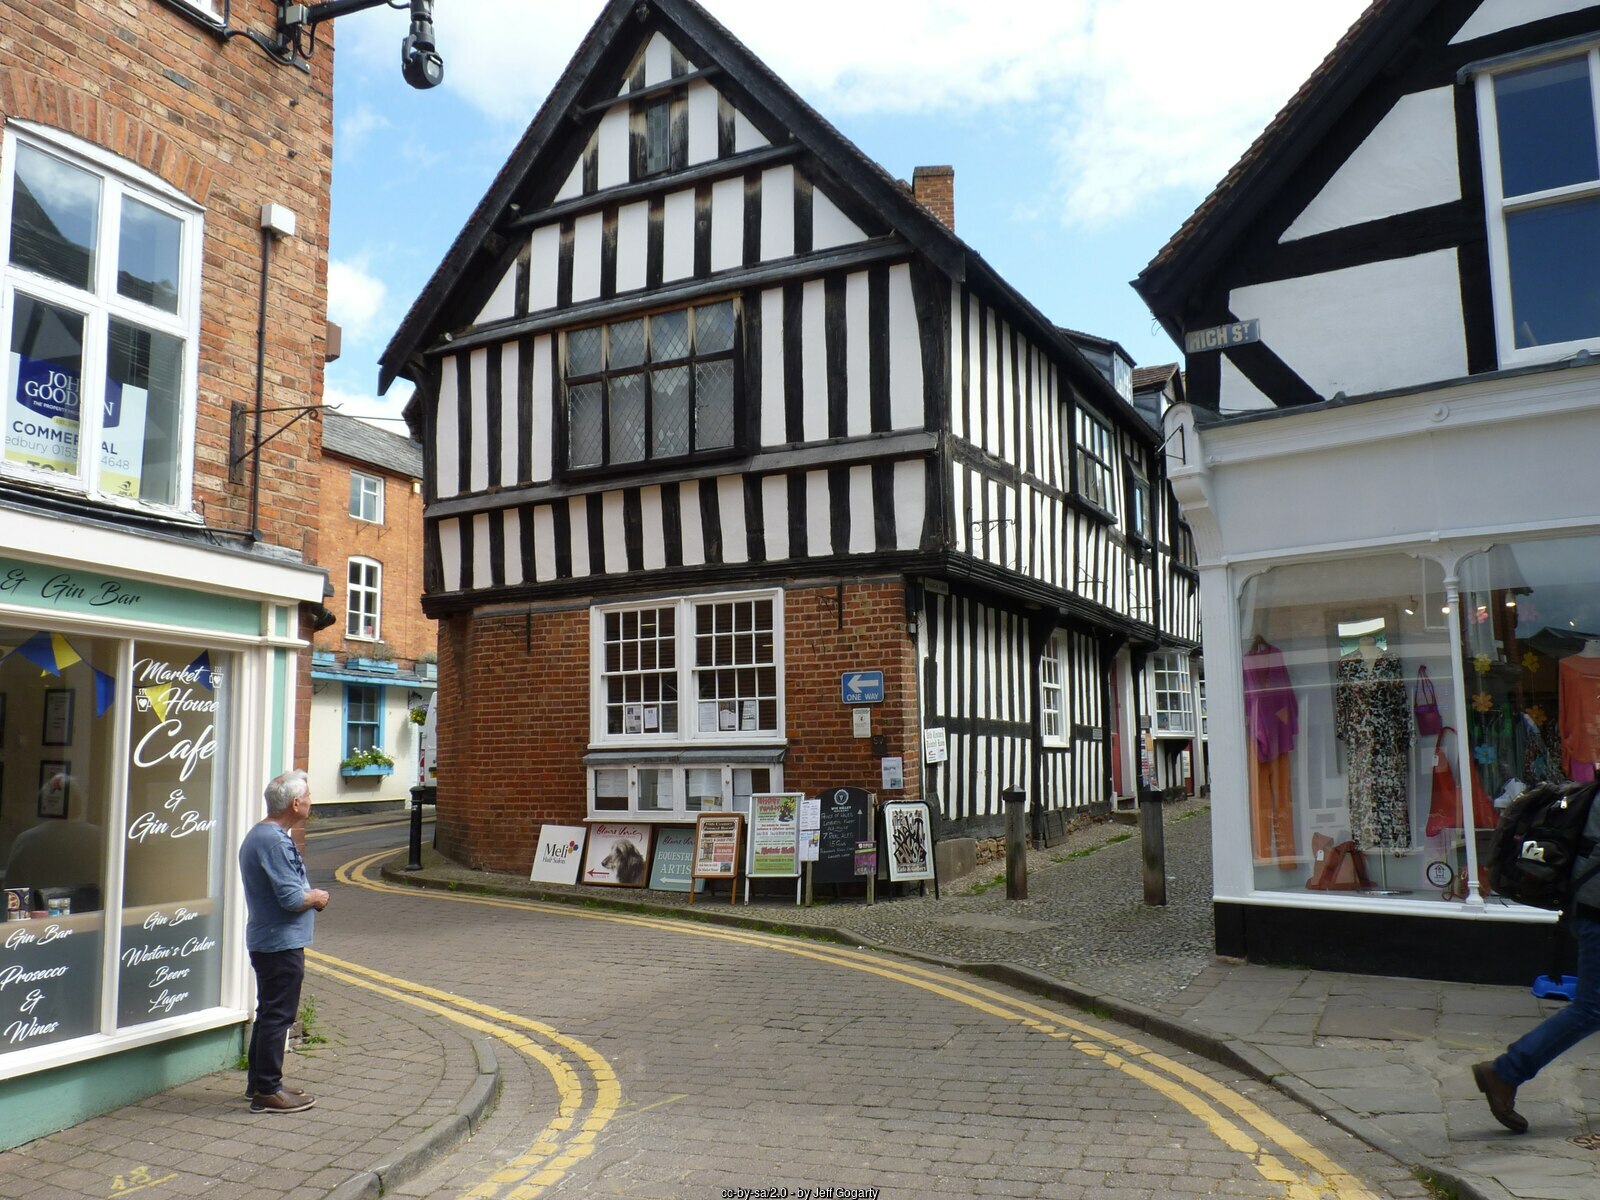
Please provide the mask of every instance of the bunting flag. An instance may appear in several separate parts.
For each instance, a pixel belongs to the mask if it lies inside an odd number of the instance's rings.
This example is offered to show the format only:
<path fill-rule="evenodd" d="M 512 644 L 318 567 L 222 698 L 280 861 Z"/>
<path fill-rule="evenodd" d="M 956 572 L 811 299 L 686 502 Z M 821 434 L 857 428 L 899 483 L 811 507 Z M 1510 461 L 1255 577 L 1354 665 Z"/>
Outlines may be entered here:
<path fill-rule="evenodd" d="M 115 697 L 115 680 L 111 675 L 91 666 L 94 675 L 95 693 L 95 714 L 97 718 L 102 717 L 114 703 Z"/>
<path fill-rule="evenodd" d="M 141 688 L 140 692 L 156 715 L 159 721 L 165 722 L 169 702 L 177 688 L 173 683 L 163 685 Z"/>
<path fill-rule="evenodd" d="M 50 634 L 57 670 L 56 674 L 75 664 L 83 661 L 81 657 L 70 645 L 62 634 Z"/>
<path fill-rule="evenodd" d="M 57 662 L 55 646 L 55 635 L 42 632 L 32 636 L 12 651 L 40 668 L 44 672 L 51 675 L 60 675 L 61 669 Z"/>
<path fill-rule="evenodd" d="M 208 651 L 202 651 L 200 655 L 188 666 L 187 671 L 194 674 L 198 683 L 209 691 L 215 691 Z"/>

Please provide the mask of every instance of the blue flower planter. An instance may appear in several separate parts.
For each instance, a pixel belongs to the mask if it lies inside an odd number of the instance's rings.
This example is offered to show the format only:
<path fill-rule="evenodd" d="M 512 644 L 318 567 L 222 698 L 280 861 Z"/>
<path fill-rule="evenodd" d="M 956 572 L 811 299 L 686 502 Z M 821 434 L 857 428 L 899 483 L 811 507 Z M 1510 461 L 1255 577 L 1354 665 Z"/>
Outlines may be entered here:
<path fill-rule="evenodd" d="M 371 776 L 375 777 L 392 775 L 394 770 L 393 765 L 371 765 L 360 767 L 340 767 L 341 775 L 346 778 Z"/>

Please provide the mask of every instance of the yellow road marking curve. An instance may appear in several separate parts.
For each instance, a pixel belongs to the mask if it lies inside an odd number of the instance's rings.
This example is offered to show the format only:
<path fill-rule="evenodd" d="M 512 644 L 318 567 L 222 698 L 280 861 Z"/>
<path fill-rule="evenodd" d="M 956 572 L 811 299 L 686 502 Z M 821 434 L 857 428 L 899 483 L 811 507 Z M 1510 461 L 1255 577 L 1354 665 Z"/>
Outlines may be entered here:
<path fill-rule="evenodd" d="M 1289 1200 L 1377 1200 L 1364 1184 L 1249 1098 L 1172 1058 L 1107 1030 L 965 980 L 958 981 L 907 962 L 888 967 L 868 952 L 842 947 L 817 948 L 761 932 L 704 926 L 676 919 L 590 911 L 538 901 L 399 887 L 369 877 L 367 869 L 396 852 L 386 849 L 346 863 L 335 873 L 340 882 L 364 889 L 524 911 L 535 910 L 577 919 L 598 920 L 770 949 L 861 972 L 917 988 L 1061 1040 L 1151 1088 L 1196 1117 L 1223 1144 L 1247 1156 L 1262 1178 L 1284 1187 Z M 1226 1109 L 1307 1170 L 1292 1170 L 1219 1109 Z"/>

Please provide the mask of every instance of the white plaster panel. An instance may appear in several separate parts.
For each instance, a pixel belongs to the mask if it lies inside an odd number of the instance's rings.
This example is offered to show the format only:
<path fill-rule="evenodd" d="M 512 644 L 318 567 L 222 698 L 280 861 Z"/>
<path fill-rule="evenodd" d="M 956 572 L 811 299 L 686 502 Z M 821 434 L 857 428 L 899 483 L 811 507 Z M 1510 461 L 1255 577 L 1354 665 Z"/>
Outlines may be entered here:
<path fill-rule="evenodd" d="M 794 254 L 794 168 L 786 165 L 764 171 L 762 175 L 760 253 L 762 262 L 790 257 Z"/>
<path fill-rule="evenodd" d="M 603 227 L 603 214 L 592 213 L 578 217 L 574 223 L 574 239 L 572 273 L 572 299 L 574 303 L 598 298 L 600 294 Z"/>
<path fill-rule="evenodd" d="M 890 425 L 896 429 L 921 428 L 924 423 L 924 384 L 919 327 L 912 294 L 909 264 L 900 264 L 889 268 L 889 285 Z"/>
<path fill-rule="evenodd" d="M 598 142 L 597 189 L 607 189 L 629 182 L 630 126 L 630 111 L 625 105 L 609 110 L 602 118 L 597 131 Z"/>
<path fill-rule="evenodd" d="M 819 251 L 838 246 L 856 243 L 866 239 L 863 231 L 833 203 L 831 199 L 820 189 L 813 189 L 813 249 Z"/>
<path fill-rule="evenodd" d="M 1341 391 L 1351 396 L 1460 377 L 1468 373 L 1456 251 L 1449 249 L 1404 259 L 1383 261 L 1327 273 L 1236 289 L 1230 296 L 1230 309 L 1242 319 L 1262 318 L 1262 340 L 1317 393 L 1328 398 Z"/>
<path fill-rule="evenodd" d="M 926 463 L 915 460 L 911 462 L 894 463 L 894 545 L 900 550 L 916 550 L 922 543 L 922 526 L 927 517 L 928 492 Z"/>
<path fill-rule="evenodd" d="M 647 201 L 623 206 L 618 210 L 617 241 L 616 285 L 619 293 L 641 290 L 646 286 L 647 276 L 649 215 Z"/>
<path fill-rule="evenodd" d="M 846 327 L 846 362 L 845 385 L 847 389 L 846 413 L 847 419 L 846 432 L 852 437 L 865 435 L 871 431 L 870 391 L 868 384 L 874 347 L 870 344 L 869 297 L 868 273 L 856 272 L 847 276 L 845 293 Z"/>
<path fill-rule="evenodd" d="M 734 120 L 735 144 L 735 153 L 763 148 L 769 145 L 768 141 L 743 113 L 736 110 Z"/>
<path fill-rule="evenodd" d="M 534 562 L 531 566 L 533 573 L 532 582 L 548 582 L 556 577 L 556 563 L 555 528 L 553 510 L 550 506 L 540 505 L 534 509 Z"/>
<path fill-rule="evenodd" d="M 623 574 L 627 572 L 626 533 L 625 513 L 622 492 L 611 491 L 603 494 L 601 498 L 604 561 L 603 572 L 607 574 Z"/>
<path fill-rule="evenodd" d="M 835 553 L 836 549 L 831 542 L 831 496 L 828 471 L 823 470 L 806 472 L 806 505 L 807 557 L 824 557 Z"/>
<path fill-rule="evenodd" d="M 786 475 L 765 476 L 761 482 L 762 490 L 764 531 L 767 561 L 774 562 L 790 558 L 788 502 L 788 485 Z"/>
<path fill-rule="evenodd" d="M 442 360 L 437 423 L 435 438 L 435 477 L 437 493 L 440 498 L 452 497 L 460 492 L 459 465 L 459 412 L 460 396 L 457 361 L 453 356 Z"/>
<path fill-rule="evenodd" d="M 581 578 L 593 573 L 589 550 L 587 499 L 583 497 L 571 497 L 568 501 L 569 510 L 570 550 L 573 578 Z"/>
<path fill-rule="evenodd" d="M 504 577 L 507 586 L 515 586 L 525 581 L 522 551 L 520 515 L 516 509 L 502 511 L 501 517 L 504 548 Z"/>
<path fill-rule="evenodd" d="M 1219 410 L 1225 413 L 1262 410 L 1276 407 L 1271 399 L 1264 394 L 1243 374 L 1223 352 L 1221 358 L 1221 368 Z"/>
<path fill-rule="evenodd" d="M 864 554 L 874 552 L 876 544 L 876 526 L 872 484 L 872 468 L 868 466 L 854 466 L 849 471 L 850 519 L 849 552 L 853 554 Z"/>
<path fill-rule="evenodd" d="M 659 570 L 666 566 L 663 515 L 662 488 L 658 485 L 641 488 L 640 495 L 643 566 L 645 570 Z"/>
<path fill-rule="evenodd" d="M 951 334 L 949 339 L 951 367 L 949 416 L 952 435 L 957 438 L 968 438 L 965 410 L 960 402 L 962 381 L 965 369 L 965 345 L 961 335 L 961 289 L 959 284 L 951 283 L 950 325 Z"/>
<path fill-rule="evenodd" d="M 531 458 L 532 482 L 547 482 L 553 475 L 553 435 L 554 425 L 553 364 L 552 357 L 556 343 L 555 335 L 542 334 L 535 338 L 533 347 L 531 427 L 528 432 L 531 442 Z"/>
<path fill-rule="evenodd" d="M 700 481 L 686 481 L 680 485 L 679 502 L 682 553 L 684 566 L 699 566 L 705 563 L 705 541 L 699 494 Z"/>
<path fill-rule="evenodd" d="M 1363 143 L 1351 155 L 1283 235 L 1284 242 L 1461 199 L 1453 89 L 1442 87 L 1401 97 Z"/>
<path fill-rule="evenodd" d="M 802 285 L 802 318 L 801 341 L 802 369 L 802 436 L 807 441 L 821 441 L 828 437 L 828 410 L 825 284 L 820 280 L 809 280 Z"/>
<path fill-rule="evenodd" d="M 530 260 L 529 299 L 530 311 L 542 311 L 556 307 L 557 301 L 561 231 L 558 223 L 535 228 L 530 239 Z"/>
<path fill-rule="evenodd" d="M 716 159 L 718 155 L 719 96 L 715 89 L 703 80 L 698 80 L 690 84 L 687 95 L 687 162 L 691 165 Z"/>
<path fill-rule="evenodd" d="M 571 171 L 553 198 L 555 202 L 576 198 L 582 195 L 583 167 L 581 154 Z"/>
<path fill-rule="evenodd" d="M 501 452 L 500 479 L 503 484 L 518 482 L 519 437 L 518 406 L 519 347 L 517 341 L 508 341 L 501 346 L 501 394 L 500 413 L 501 423 L 500 438 Z"/>
<path fill-rule="evenodd" d="M 743 476 L 721 476 L 716 481 L 718 496 L 724 563 L 733 564 L 748 562 L 748 529 L 745 510 Z"/>
<path fill-rule="evenodd" d="M 768 447 L 783 445 L 787 440 L 785 412 L 783 322 L 784 305 L 781 289 L 770 289 L 762 293 L 761 332 L 761 408 L 759 425 L 762 445 Z"/>
<path fill-rule="evenodd" d="M 663 280 L 667 282 L 690 277 L 694 274 L 695 210 L 695 194 L 693 190 L 683 190 L 667 194 L 664 201 L 663 232 Z"/>
<path fill-rule="evenodd" d="M 513 263 L 501 280 L 473 323 L 481 325 L 509 318 L 515 314 L 515 287 L 517 272 L 517 264 Z"/>
<path fill-rule="evenodd" d="M 668 81 L 671 77 L 672 45 L 664 35 L 657 32 L 652 37 L 645 50 L 645 78 L 644 85 L 647 87 Z"/>
<path fill-rule="evenodd" d="M 711 195 L 712 209 L 710 264 L 712 272 L 738 268 L 743 261 L 744 221 L 744 183 L 741 177 L 714 182 Z"/>
<path fill-rule="evenodd" d="M 460 523 L 458 519 L 446 519 L 439 522 L 440 557 L 445 591 L 452 592 L 461 590 L 460 533 Z"/>
<path fill-rule="evenodd" d="M 469 447 L 469 477 L 468 486 L 473 492 L 487 488 L 488 468 L 486 453 L 487 437 L 487 376 L 488 352 L 485 348 L 469 352 L 469 372 L 467 402 L 470 406 L 470 427 L 475 444 Z"/>
<path fill-rule="evenodd" d="M 492 550 L 490 532 L 490 514 L 481 513 L 473 515 L 472 522 L 473 554 L 473 577 L 469 585 L 476 588 L 492 586 Z"/>
<path fill-rule="evenodd" d="M 1451 45 L 1472 40 L 1521 25 L 1589 7 L 1595 0 L 1485 0 L 1451 40 Z"/>

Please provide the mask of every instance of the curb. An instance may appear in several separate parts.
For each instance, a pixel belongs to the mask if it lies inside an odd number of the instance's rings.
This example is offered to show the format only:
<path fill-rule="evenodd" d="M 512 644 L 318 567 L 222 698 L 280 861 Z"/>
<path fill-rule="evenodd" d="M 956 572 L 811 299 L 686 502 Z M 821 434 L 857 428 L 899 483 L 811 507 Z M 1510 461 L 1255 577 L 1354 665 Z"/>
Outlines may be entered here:
<path fill-rule="evenodd" d="M 499 1091 L 500 1074 L 491 1039 L 477 1037 L 472 1043 L 477 1063 L 475 1080 L 451 1114 L 397 1147 L 385 1161 L 355 1175 L 328 1193 L 328 1200 L 373 1200 L 421 1174 L 433 1161 L 449 1153 L 474 1134 L 492 1109 Z"/>
<path fill-rule="evenodd" d="M 386 881 L 416 888 L 525 899 L 664 917 L 830 941 L 891 954 L 1011 986 L 1085 1010 L 1100 1010 L 1126 1025 L 1149 1033 L 1273 1088 L 1416 1174 L 1424 1174 L 1454 1189 L 1460 1200 L 1512 1200 L 1509 1191 L 1477 1176 L 1461 1175 L 1431 1159 L 1417 1160 L 1411 1148 L 1389 1136 L 1375 1120 L 1360 1116 L 1273 1062 L 1251 1044 L 1219 1035 L 1117 996 L 1093 991 L 1077 984 L 1009 962 L 960 960 L 882 943 L 836 927 L 748 915 L 711 907 L 691 909 L 617 897 L 590 898 L 528 885 L 477 883 L 452 886 L 456 881 L 428 878 L 394 865 L 398 858 L 380 865 L 379 874 Z M 357 1200 L 354 1193 L 348 1198 L 336 1192 L 337 1200 Z"/>

